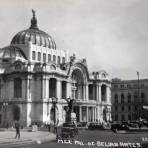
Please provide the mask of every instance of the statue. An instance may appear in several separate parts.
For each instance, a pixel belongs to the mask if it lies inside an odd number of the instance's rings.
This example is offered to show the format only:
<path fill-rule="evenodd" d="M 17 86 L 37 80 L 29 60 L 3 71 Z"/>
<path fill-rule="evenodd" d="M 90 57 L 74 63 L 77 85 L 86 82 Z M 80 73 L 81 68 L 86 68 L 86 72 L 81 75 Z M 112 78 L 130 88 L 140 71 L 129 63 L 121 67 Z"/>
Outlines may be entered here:
<path fill-rule="evenodd" d="M 73 122 L 74 118 L 73 120 L 72 114 L 76 114 L 71 112 L 73 112 L 73 109 L 74 99 L 68 98 L 66 99 L 68 106 L 68 108 L 66 112 L 66 122 Z"/>
<path fill-rule="evenodd" d="M 69 98 L 67 99 L 66 99 L 68 106 L 68 113 L 71 113 L 73 110 L 73 105 L 74 99 Z"/>
<path fill-rule="evenodd" d="M 32 9 L 33 16 L 35 16 L 35 10 Z"/>
<path fill-rule="evenodd" d="M 31 24 L 30 29 L 38 29 L 37 24 L 37 20 L 35 16 L 35 10 L 32 9 L 33 16 L 31 20 Z"/>

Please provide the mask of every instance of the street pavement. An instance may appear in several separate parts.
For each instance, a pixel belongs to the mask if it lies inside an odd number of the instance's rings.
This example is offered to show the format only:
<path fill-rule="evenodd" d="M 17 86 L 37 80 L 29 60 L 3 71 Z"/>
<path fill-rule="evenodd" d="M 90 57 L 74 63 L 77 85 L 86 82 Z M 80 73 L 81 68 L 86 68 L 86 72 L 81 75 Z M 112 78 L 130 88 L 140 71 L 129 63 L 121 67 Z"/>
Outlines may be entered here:
<path fill-rule="evenodd" d="M 79 133 L 75 140 L 73 141 L 63 141 L 59 140 L 56 142 L 53 138 L 49 143 L 48 141 L 50 140 L 44 140 L 44 142 L 41 142 L 27 143 L 27 146 L 23 145 L 23 148 L 59 148 L 57 147 L 64 148 L 77 148 L 82 147 L 87 148 L 98 148 L 113 147 L 142 147 L 142 143 L 148 143 L 148 133 L 144 133 L 130 134 L 113 133 L 112 131 L 97 131 L 84 130 L 80 131 L 79 132 Z M 148 147 L 147 145 L 146 148 Z"/>
<path fill-rule="evenodd" d="M 97 148 L 116 147 L 126 147 L 128 148 L 133 147 L 137 147 L 148 148 L 148 132 L 140 133 L 129 133 L 131 134 L 123 133 L 115 133 L 111 131 L 101 131 L 97 130 L 93 131 L 89 130 L 80 130 L 78 135 L 74 141 L 60 141 L 62 140 L 55 141 L 56 136 L 52 133 L 45 131 L 29 132 L 25 131 L 21 131 L 21 138 L 19 139 L 14 139 L 15 135 L 15 131 L 10 131 L 0 132 L 0 148 L 16 148 L 14 147 L 21 148 Z M 143 142 L 145 145 L 145 147 L 142 147 Z"/>
<path fill-rule="evenodd" d="M 15 130 L 7 130 L 3 131 L 0 131 L 0 148 L 22 147 L 27 145 L 34 144 L 39 144 L 43 143 L 47 141 L 50 141 L 55 140 L 56 136 L 56 135 L 50 132 L 46 131 L 38 131 L 34 132 L 22 130 L 21 129 L 20 136 L 21 134 L 20 139 L 15 139 Z"/>

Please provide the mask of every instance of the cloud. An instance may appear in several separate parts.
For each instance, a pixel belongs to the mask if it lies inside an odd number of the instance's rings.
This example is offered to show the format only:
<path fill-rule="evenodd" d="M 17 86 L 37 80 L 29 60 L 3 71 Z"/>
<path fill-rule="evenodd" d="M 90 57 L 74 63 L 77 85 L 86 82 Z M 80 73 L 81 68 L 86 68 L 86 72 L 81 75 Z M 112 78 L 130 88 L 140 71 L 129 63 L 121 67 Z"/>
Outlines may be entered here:
<path fill-rule="evenodd" d="M 1 1 L 0 10 L 1 8 L 0 18 L 1 22 L 0 23 L 1 28 L 0 31 L 0 39 L 1 47 L 9 45 L 12 38 L 15 34 L 21 30 L 27 29 L 30 25 L 31 11 L 32 8 L 36 10 L 36 14 L 38 19 L 38 24 L 39 28 L 47 32 L 54 38 L 59 49 L 65 49 L 74 52 L 83 58 L 83 57 L 87 58 L 87 62 L 89 67 L 92 71 L 101 69 L 105 69 L 112 77 L 131 78 L 131 79 L 135 77 L 135 72 L 136 70 L 140 71 L 142 77 L 147 77 L 148 73 L 147 65 L 148 61 L 147 59 L 148 51 L 148 36 L 147 32 L 148 20 L 148 0 L 123 0 L 125 1 L 113 0 L 108 1 L 102 0 L 81 0 L 77 1 L 69 0 L 61 0 L 63 1 L 55 0 L 13 0 L 13 4 L 10 0 Z"/>

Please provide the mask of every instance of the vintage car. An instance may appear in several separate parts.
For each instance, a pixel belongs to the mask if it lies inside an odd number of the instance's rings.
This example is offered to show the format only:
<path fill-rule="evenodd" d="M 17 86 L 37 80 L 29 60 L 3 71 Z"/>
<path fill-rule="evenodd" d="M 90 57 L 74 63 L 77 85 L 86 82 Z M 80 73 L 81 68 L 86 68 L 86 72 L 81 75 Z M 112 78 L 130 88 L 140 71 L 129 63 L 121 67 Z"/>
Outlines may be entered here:
<path fill-rule="evenodd" d="M 115 122 L 111 124 L 111 130 L 115 132 L 117 132 L 119 130 L 124 130 L 128 131 L 129 129 L 128 125 L 125 123 Z"/>
<path fill-rule="evenodd" d="M 64 123 L 62 127 L 60 132 L 58 133 L 57 134 L 57 140 L 74 140 L 75 139 L 77 134 L 78 134 L 78 130 L 75 124 L 69 123 Z"/>

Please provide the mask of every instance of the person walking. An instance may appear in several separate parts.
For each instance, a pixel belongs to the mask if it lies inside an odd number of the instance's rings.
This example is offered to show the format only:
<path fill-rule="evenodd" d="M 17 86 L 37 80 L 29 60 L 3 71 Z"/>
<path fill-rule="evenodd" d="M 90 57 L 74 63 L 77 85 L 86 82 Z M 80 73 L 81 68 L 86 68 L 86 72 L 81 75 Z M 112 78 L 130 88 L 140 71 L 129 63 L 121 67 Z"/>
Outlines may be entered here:
<path fill-rule="evenodd" d="M 15 139 L 17 138 L 20 139 L 20 125 L 18 121 L 15 123 L 16 134 Z"/>

